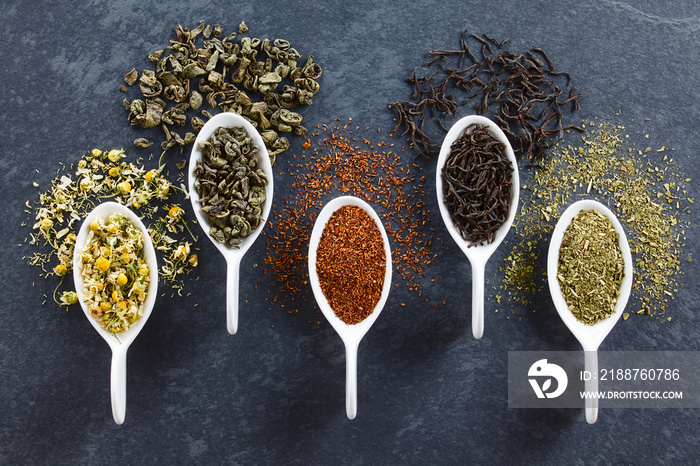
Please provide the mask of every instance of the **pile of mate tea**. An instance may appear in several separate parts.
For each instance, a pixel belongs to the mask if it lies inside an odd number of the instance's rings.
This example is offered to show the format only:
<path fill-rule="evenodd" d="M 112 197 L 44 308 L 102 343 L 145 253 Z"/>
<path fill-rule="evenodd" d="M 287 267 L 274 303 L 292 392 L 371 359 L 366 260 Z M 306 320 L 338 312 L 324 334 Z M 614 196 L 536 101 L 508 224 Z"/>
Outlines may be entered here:
<path fill-rule="evenodd" d="M 674 156 L 674 149 L 666 146 L 650 148 L 650 134 L 627 133 L 624 126 L 603 121 L 599 122 L 584 122 L 586 130 L 579 143 L 560 143 L 543 162 L 537 171 L 522 171 L 521 208 L 513 225 L 515 234 L 504 242 L 513 246 L 503 265 L 504 278 L 499 284 L 496 299 L 502 299 L 501 293 L 527 307 L 546 287 L 546 279 L 540 271 L 543 245 L 554 229 L 553 220 L 561 215 L 566 206 L 583 196 L 608 203 L 626 230 L 635 266 L 631 298 L 627 306 L 632 312 L 622 314 L 625 320 L 632 314 L 649 316 L 664 322 L 672 319 L 667 310 L 682 286 L 682 262 L 691 262 L 691 252 L 685 247 L 686 229 L 690 227 L 689 217 L 694 201 L 687 186 L 690 181 L 680 161 L 684 156 Z"/>
<path fill-rule="evenodd" d="M 615 311 L 615 307 L 624 275 L 624 262 L 619 244 L 619 235 L 610 220 L 603 214 L 596 210 L 582 210 L 574 218 L 565 231 L 559 253 L 557 277 L 564 298 L 570 311 L 580 322 L 592 325 L 611 316 Z"/>

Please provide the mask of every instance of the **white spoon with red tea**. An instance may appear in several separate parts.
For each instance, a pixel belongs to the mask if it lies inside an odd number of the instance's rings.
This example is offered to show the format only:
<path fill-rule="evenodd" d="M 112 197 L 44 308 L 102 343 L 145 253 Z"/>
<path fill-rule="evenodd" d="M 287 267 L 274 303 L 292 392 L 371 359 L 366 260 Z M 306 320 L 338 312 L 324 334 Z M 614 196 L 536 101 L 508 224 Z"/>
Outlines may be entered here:
<path fill-rule="evenodd" d="M 381 220 L 372 207 L 360 199 L 352 196 L 342 196 L 334 199 L 326 204 L 316 219 L 310 239 L 308 258 L 309 280 L 316 300 L 323 314 L 341 338 L 346 350 L 346 412 L 349 419 L 355 419 L 357 412 L 357 356 L 359 343 L 377 319 L 387 301 L 391 285 L 392 273 L 392 266 L 390 244 Z M 349 324 L 337 316 L 323 292 L 317 270 L 317 254 L 322 235 L 331 216 L 338 210 L 346 206 L 355 206 L 364 210 L 374 221 L 381 235 L 384 248 L 385 266 L 383 283 L 380 298 L 370 314 L 358 323 Z"/>

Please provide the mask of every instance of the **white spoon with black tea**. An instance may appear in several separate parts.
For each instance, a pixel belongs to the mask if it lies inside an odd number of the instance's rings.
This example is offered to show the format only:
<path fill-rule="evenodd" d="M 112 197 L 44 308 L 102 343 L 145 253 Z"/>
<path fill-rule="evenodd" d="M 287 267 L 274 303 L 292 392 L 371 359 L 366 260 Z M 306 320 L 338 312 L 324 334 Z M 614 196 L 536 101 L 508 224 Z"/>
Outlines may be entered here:
<path fill-rule="evenodd" d="M 520 191 L 518 165 L 511 145 L 506 136 L 496 123 L 485 117 L 476 115 L 471 115 L 458 120 L 449 131 L 443 141 L 437 162 L 436 179 L 436 186 L 439 209 L 444 223 L 451 236 L 470 261 L 472 269 L 472 330 L 474 338 L 479 339 L 483 336 L 484 326 L 484 286 L 485 266 L 487 261 L 506 236 L 513 222 L 517 210 Z M 453 142 L 462 137 L 472 124 L 478 124 L 486 127 L 495 138 L 505 146 L 505 155 L 512 165 L 513 170 L 510 177 L 511 186 L 509 215 L 496 232 L 492 243 L 473 244 L 464 239 L 454 222 L 446 205 L 444 192 L 445 186 L 442 173 L 449 156 Z"/>
<path fill-rule="evenodd" d="M 236 334 L 238 327 L 238 313 L 240 264 L 243 257 L 262 231 L 271 210 L 273 194 L 273 172 L 267 149 L 261 136 L 252 124 L 240 115 L 228 111 L 214 116 L 202 127 L 193 145 L 188 168 L 188 187 L 189 195 L 197 221 L 207 236 L 222 254 L 227 262 L 226 301 L 227 329 L 230 334 Z M 259 166 L 267 177 L 265 188 L 266 197 L 262 209 L 260 224 L 247 236 L 243 238 L 238 249 L 230 247 L 214 239 L 209 233 L 211 226 L 207 216 L 202 210 L 200 195 L 194 189 L 196 178 L 194 171 L 198 161 L 202 159 L 202 154 L 199 143 L 209 140 L 219 127 L 243 127 L 251 138 L 258 151 L 256 155 Z"/>
<path fill-rule="evenodd" d="M 597 201 L 589 200 L 582 200 L 570 205 L 564 212 L 558 222 L 552 234 L 549 247 L 547 261 L 547 270 L 549 289 L 556 309 L 561 319 L 578 340 L 582 346 L 585 353 L 585 370 L 597 375 L 598 369 L 598 358 L 597 351 L 600 345 L 621 317 L 630 295 L 633 281 L 633 269 L 631 253 L 625 233 L 620 223 L 614 214 L 605 206 Z M 624 276 L 620 285 L 619 293 L 614 308 L 614 312 L 610 316 L 592 325 L 579 321 L 570 310 L 563 295 L 558 278 L 559 260 L 560 251 L 565 232 L 573 220 L 582 210 L 595 210 L 604 215 L 612 224 L 619 237 L 618 242 L 624 264 Z M 590 397 L 585 399 L 585 411 L 587 422 L 591 424 L 596 422 L 598 414 L 598 398 Z M 590 393 L 598 392 L 598 380 L 596 376 L 585 381 L 585 390 Z"/>
<path fill-rule="evenodd" d="M 126 374 L 127 350 L 140 332 L 151 314 L 157 296 L 158 270 L 156 254 L 147 229 L 135 213 L 128 208 L 115 202 L 106 202 L 97 206 L 85 219 L 77 236 L 73 260 L 73 275 L 76 291 L 80 305 L 88 320 L 99 334 L 108 344 L 112 351 L 111 374 L 111 399 L 113 418 L 117 424 L 122 424 L 125 418 L 126 404 Z M 126 331 L 115 334 L 103 328 L 97 320 L 91 314 L 85 301 L 85 287 L 83 275 L 83 251 L 89 237 L 91 221 L 100 218 L 106 221 L 113 213 L 121 213 L 133 223 L 142 233 L 144 258 L 148 268 L 149 281 L 145 300 L 143 304 L 143 313 Z"/>
<path fill-rule="evenodd" d="M 391 286 L 392 272 L 391 250 L 388 238 L 380 218 L 370 205 L 358 198 L 351 196 L 342 196 L 329 201 L 319 214 L 315 222 L 310 239 L 308 258 L 309 280 L 316 300 L 323 314 L 341 338 L 346 350 L 346 411 L 348 419 L 355 419 L 357 412 L 357 356 L 359 344 L 361 340 L 375 322 L 387 301 Z M 344 206 L 356 206 L 364 210 L 374 221 L 381 235 L 384 247 L 385 263 L 385 270 L 382 289 L 379 300 L 370 314 L 358 323 L 349 324 L 337 316 L 322 290 L 317 270 L 317 254 L 322 235 L 331 216 Z"/>

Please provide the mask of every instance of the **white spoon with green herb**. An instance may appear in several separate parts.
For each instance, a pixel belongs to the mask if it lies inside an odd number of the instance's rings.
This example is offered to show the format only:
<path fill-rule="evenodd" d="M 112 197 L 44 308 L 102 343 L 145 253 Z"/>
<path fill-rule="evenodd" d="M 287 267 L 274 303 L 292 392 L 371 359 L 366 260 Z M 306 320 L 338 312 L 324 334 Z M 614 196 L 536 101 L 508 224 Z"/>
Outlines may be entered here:
<path fill-rule="evenodd" d="M 127 350 L 140 332 L 151 314 L 157 296 L 158 270 L 156 254 L 147 229 L 135 213 L 126 207 L 115 202 L 106 202 L 97 206 L 85 219 L 77 236 L 73 260 L 73 277 L 79 302 L 88 320 L 99 334 L 109 345 L 112 351 L 111 376 L 111 401 L 114 420 L 118 424 L 122 424 L 125 418 L 126 404 L 126 374 Z M 86 302 L 85 281 L 83 276 L 84 258 L 84 248 L 91 235 L 91 223 L 98 218 L 106 221 L 114 212 L 122 214 L 136 226 L 142 232 L 143 252 L 148 269 L 147 273 L 149 278 L 145 299 L 143 303 L 143 313 L 123 332 L 113 333 L 104 328 L 91 313 Z M 99 260 L 98 258 L 86 255 L 85 260 Z M 103 273 L 109 274 L 109 269 Z M 124 292 L 132 292 L 125 289 Z"/>
<path fill-rule="evenodd" d="M 208 237 L 225 258 L 227 263 L 226 295 L 227 327 L 229 334 L 236 334 L 238 326 L 238 313 L 240 265 L 243 256 L 256 240 L 263 228 L 271 210 L 273 194 L 273 172 L 267 149 L 261 136 L 252 124 L 240 115 L 228 111 L 214 116 L 202 127 L 193 145 L 188 168 L 188 190 L 194 212 L 198 222 Z M 244 128 L 258 150 L 256 157 L 258 161 L 258 165 L 263 171 L 266 177 L 265 194 L 265 200 L 262 206 L 262 217 L 259 224 L 250 234 L 242 239 L 239 249 L 233 248 L 216 240 L 209 234 L 211 227 L 207 215 L 202 211 L 201 200 L 194 187 L 196 179 L 194 171 L 198 161 L 202 159 L 202 154 L 199 143 L 209 140 L 219 127 L 237 127 Z"/>
<path fill-rule="evenodd" d="M 582 345 L 585 355 L 585 370 L 595 375 L 585 382 L 585 390 L 590 393 L 598 391 L 598 380 L 596 375 L 598 371 L 598 360 L 597 351 L 600 345 L 621 317 L 631 292 L 633 277 L 633 270 L 631 253 L 625 233 L 620 223 L 614 214 L 605 206 L 597 201 L 589 200 L 583 200 L 574 203 L 565 210 L 558 222 L 551 237 L 548 253 L 547 264 L 547 273 L 550 292 L 556 309 L 562 320 Z M 614 311 L 610 316 L 599 321 L 592 325 L 584 323 L 576 318 L 570 309 L 565 299 L 558 279 L 560 263 L 560 251 L 565 233 L 575 217 L 583 210 L 595 210 L 604 215 L 611 223 L 618 235 L 618 243 L 624 265 L 624 274 L 619 289 L 619 293 L 614 304 Z M 585 401 L 585 412 L 588 423 L 595 423 L 598 415 L 598 398 L 588 397 Z"/>
<path fill-rule="evenodd" d="M 387 235 L 380 218 L 368 204 L 360 199 L 352 196 L 343 196 L 334 199 L 326 204 L 318 216 L 311 234 L 309 246 L 308 259 L 309 280 L 316 300 L 323 314 L 342 339 L 346 350 L 346 411 L 348 419 L 355 419 L 357 412 L 357 356 L 359 343 L 377 319 L 387 301 L 391 286 L 392 272 L 392 265 L 390 245 Z M 345 206 L 356 206 L 361 208 L 374 220 L 383 240 L 385 259 L 385 270 L 383 284 L 380 298 L 370 314 L 358 323 L 349 324 L 337 316 L 322 290 L 317 270 L 317 254 L 320 241 L 326 226 L 333 213 Z"/>
<path fill-rule="evenodd" d="M 458 120 L 448 132 L 442 144 L 437 163 L 436 178 L 436 186 L 439 209 L 444 223 L 449 233 L 462 251 L 470 261 L 472 269 L 472 330 L 474 338 L 479 339 L 483 336 L 484 326 L 484 279 L 486 262 L 501 243 L 507 234 L 513 222 L 517 209 L 520 189 L 518 167 L 513 150 L 507 138 L 501 129 L 491 120 L 482 116 L 472 115 Z M 510 210 L 507 218 L 496 232 L 493 241 L 489 243 L 473 244 L 464 239 L 453 221 L 445 201 L 444 189 L 445 185 L 442 173 L 450 154 L 452 143 L 464 135 L 468 127 L 474 124 L 479 124 L 486 127 L 496 139 L 505 146 L 505 155 L 512 165 L 513 170 L 510 177 L 511 186 L 510 201 Z"/>

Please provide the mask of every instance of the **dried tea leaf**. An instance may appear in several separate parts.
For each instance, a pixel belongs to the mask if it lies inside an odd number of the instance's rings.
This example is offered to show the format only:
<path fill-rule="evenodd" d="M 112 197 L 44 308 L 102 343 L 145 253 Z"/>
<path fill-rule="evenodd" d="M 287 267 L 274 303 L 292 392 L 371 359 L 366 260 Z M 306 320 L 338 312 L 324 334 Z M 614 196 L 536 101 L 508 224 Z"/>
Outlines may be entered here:
<path fill-rule="evenodd" d="M 690 223 L 683 217 L 689 212 L 690 200 L 681 198 L 685 176 L 680 166 L 671 160 L 654 159 L 655 152 L 644 153 L 633 147 L 633 140 L 624 131 L 624 127 L 606 123 L 585 122 L 585 132 L 579 145 L 556 145 L 533 176 L 533 180 L 523 185 L 521 195 L 522 205 L 514 224 L 517 235 L 511 251 L 504 264 L 505 277 L 499 289 L 508 292 L 513 300 L 525 305 L 529 304 L 531 297 L 546 287 L 546 278 L 537 273 L 542 241 L 548 239 L 553 229 L 553 223 L 567 206 L 582 195 L 599 200 L 610 207 L 626 229 L 635 267 L 632 293 L 628 307 L 637 307 L 633 315 L 663 316 L 680 285 L 679 279 L 682 274 L 680 258 L 684 247 L 685 229 Z"/>
<path fill-rule="evenodd" d="M 193 172 L 195 177 L 194 190 L 199 195 L 203 213 L 207 214 L 211 229 L 209 233 L 215 240 L 233 248 L 239 248 L 241 239 L 249 235 L 261 222 L 261 208 L 266 198 L 265 186 L 267 181 L 258 165 L 259 161 L 257 157 L 258 149 L 253 140 L 247 133 L 244 127 L 222 127 L 217 129 L 209 140 L 201 142 L 199 148 L 203 156 L 198 162 Z"/>
<path fill-rule="evenodd" d="M 619 243 L 619 235 L 608 218 L 596 210 L 582 210 L 574 217 L 564 233 L 559 253 L 559 260 L 557 270 L 557 278 L 568 308 L 579 322 L 591 325 L 610 317 L 615 311 L 615 307 L 624 275 L 624 263 Z"/>
<path fill-rule="evenodd" d="M 124 76 L 124 80 L 128 86 L 132 85 L 137 81 L 138 77 L 138 72 L 135 68 L 130 71 Z"/>
<path fill-rule="evenodd" d="M 171 42 L 167 49 L 151 53 L 148 58 L 154 65 L 153 69 L 143 71 L 139 79 L 136 70 L 130 71 L 124 79 L 135 83 L 138 79 L 143 99 L 136 99 L 132 102 L 124 101 L 130 123 L 147 128 L 163 126 L 165 138 L 160 147 L 166 150 L 191 143 L 195 138 L 188 134 L 183 138 L 173 135 L 169 126 L 186 124 L 189 117 L 195 134 L 203 127 L 204 119 L 187 115 L 187 109 L 199 110 L 207 120 L 211 115 L 203 106 L 242 115 L 262 131 L 275 130 L 266 137 L 271 160 L 289 147 L 288 139 L 276 137 L 276 131 L 292 132 L 296 135 L 306 135 L 306 128 L 301 126 L 302 118 L 300 114 L 289 110 L 300 105 L 312 105 L 314 95 L 321 87 L 316 80 L 323 71 L 310 55 L 303 66 L 298 66 L 296 60 L 302 56 L 287 41 L 279 39 L 274 40 L 243 37 L 236 43 L 237 32 L 220 39 L 224 29 L 219 25 L 212 27 L 201 21 L 191 31 L 179 24 L 174 29 L 177 39 Z M 240 34 L 249 30 L 243 21 L 239 26 Z"/>
<path fill-rule="evenodd" d="M 141 148 L 145 148 L 149 147 L 153 145 L 153 142 L 152 142 L 145 138 L 136 138 L 133 143 L 135 147 Z"/>
<path fill-rule="evenodd" d="M 199 92 L 195 91 L 192 91 L 189 98 L 190 107 L 194 110 L 198 110 L 201 106 L 203 102 L 203 100 L 202 96 Z"/>

